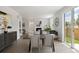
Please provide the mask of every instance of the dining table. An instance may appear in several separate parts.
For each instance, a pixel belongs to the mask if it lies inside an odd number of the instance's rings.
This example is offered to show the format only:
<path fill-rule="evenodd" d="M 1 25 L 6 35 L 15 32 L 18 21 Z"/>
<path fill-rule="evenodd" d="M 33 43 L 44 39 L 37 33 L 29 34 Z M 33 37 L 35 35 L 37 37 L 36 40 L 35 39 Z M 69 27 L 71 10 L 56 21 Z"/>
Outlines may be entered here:
<path fill-rule="evenodd" d="M 54 36 L 55 36 L 54 34 L 42 34 L 41 36 L 40 34 L 34 34 L 33 36 L 35 36 L 35 35 L 39 35 L 39 38 L 38 38 L 38 48 L 40 52 L 40 39 L 42 43 L 42 48 L 43 48 L 43 46 L 45 46 L 45 44 L 48 44 L 46 43 L 46 38 L 48 41 L 50 40 L 49 38 L 51 37 L 52 39 L 50 42 L 51 43 L 52 52 L 55 52 Z M 30 43 L 29 43 L 29 52 L 32 52 L 32 47 L 33 47 L 33 44 L 32 41 L 33 39 L 30 39 Z M 49 36 L 51 36 L 49 37 Z M 48 36 L 48 37 L 47 36 Z M 49 38 L 48 37 L 49 37 Z"/>

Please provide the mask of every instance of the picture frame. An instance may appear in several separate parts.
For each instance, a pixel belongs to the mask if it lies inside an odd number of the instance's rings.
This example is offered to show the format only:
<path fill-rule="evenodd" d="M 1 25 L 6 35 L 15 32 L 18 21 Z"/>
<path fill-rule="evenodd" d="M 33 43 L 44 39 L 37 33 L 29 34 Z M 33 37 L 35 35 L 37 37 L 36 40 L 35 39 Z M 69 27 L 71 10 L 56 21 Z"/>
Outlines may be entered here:
<path fill-rule="evenodd" d="M 59 26 L 59 18 L 57 16 L 55 19 L 54 25 L 57 27 Z"/>

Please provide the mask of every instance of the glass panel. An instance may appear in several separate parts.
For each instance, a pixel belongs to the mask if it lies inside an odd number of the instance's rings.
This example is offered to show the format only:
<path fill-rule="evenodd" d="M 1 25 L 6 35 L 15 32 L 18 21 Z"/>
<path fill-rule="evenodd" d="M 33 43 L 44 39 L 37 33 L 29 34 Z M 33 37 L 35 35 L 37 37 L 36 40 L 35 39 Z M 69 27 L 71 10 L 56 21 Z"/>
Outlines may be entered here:
<path fill-rule="evenodd" d="M 70 11 L 66 13 L 65 12 L 64 18 L 65 16 L 65 40 L 68 46 L 69 45 L 70 47 L 71 43 L 71 11 Z"/>
<path fill-rule="evenodd" d="M 74 26 L 74 47 L 79 50 L 79 7 L 78 7 L 74 9 L 74 17 L 75 21 Z"/>

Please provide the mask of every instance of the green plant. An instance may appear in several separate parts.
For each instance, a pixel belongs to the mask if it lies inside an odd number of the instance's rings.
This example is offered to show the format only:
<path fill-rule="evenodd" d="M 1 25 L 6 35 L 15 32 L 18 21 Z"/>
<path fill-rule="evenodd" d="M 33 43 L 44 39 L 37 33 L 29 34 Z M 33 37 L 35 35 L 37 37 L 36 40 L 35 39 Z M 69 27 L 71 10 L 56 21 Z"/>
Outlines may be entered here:
<path fill-rule="evenodd" d="M 48 32 L 52 31 L 51 30 L 50 26 L 47 26 L 46 24 L 46 29 L 45 27 L 44 31 Z"/>

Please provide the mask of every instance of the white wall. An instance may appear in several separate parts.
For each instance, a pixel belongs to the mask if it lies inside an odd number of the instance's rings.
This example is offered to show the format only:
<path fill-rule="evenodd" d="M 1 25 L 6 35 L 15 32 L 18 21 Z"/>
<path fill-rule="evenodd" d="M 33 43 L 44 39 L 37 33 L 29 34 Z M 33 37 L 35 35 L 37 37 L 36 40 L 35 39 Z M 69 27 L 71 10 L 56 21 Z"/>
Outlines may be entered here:
<path fill-rule="evenodd" d="M 17 38 L 18 40 L 20 36 L 19 35 L 19 19 L 18 18 L 19 14 L 11 8 L 6 6 L 0 6 L 0 11 L 2 11 L 8 14 L 10 18 L 9 19 L 9 26 L 12 26 L 12 28 L 8 30 L 9 32 L 13 31 L 17 31 Z M 20 15 L 20 17 L 21 17 L 21 16 Z"/>
<path fill-rule="evenodd" d="M 28 33 L 29 34 L 29 32 L 31 32 L 31 31 L 33 32 L 34 31 L 34 34 L 36 32 L 36 28 L 38 27 L 36 26 L 39 23 L 39 21 L 42 21 L 42 23 L 40 27 L 42 28 L 43 31 L 45 29 L 46 25 L 50 24 L 50 25 L 52 29 L 55 29 L 53 28 L 53 14 L 49 14 L 44 16 L 39 16 L 39 17 L 30 17 L 30 18 L 27 18 L 25 19 L 25 18 L 23 18 L 23 21 L 25 24 L 26 33 Z M 29 26 L 30 21 L 31 22 L 34 23 L 31 26 Z M 32 27 L 32 28 L 31 28 Z M 31 28 L 31 29 L 30 28 Z"/>
<path fill-rule="evenodd" d="M 49 24 L 53 30 L 53 24 L 52 26 L 53 22 L 53 14 L 52 17 L 48 18 L 40 17 L 36 17 L 32 18 L 24 19 L 24 22 L 27 22 L 25 23 L 26 25 L 26 30 L 28 33 L 32 31 L 33 32 L 34 30 L 34 33 L 37 27 L 36 25 L 39 24 L 39 21 L 42 21 L 42 23 L 40 27 L 43 29 L 41 30 L 44 30 L 47 24 L 48 25 Z M 31 22 L 34 23 L 29 26 L 30 21 Z M 31 29 L 31 27 L 32 27 L 32 28 Z"/>
<path fill-rule="evenodd" d="M 54 29 L 54 17 L 53 15 L 50 19 L 50 26 L 53 31 Z"/>
<path fill-rule="evenodd" d="M 54 18 L 58 17 L 59 19 L 59 26 L 54 28 L 56 29 L 54 30 L 57 30 L 59 34 L 60 39 L 58 40 L 61 40 L 63 43 L 64 39 L 64 12 L 65 14 L 68 10 L 69 11 L 75 7 L 72 6 L 67 6 L 69 7 L 64 7 L 60 10 L 54 14 Z"/>
<path fill-rule="evenodd" d="M 40 22 L 38 21 L 42 21 L 41 28 L 44 30 L 45 25 L 49 24 L 50 22 L 49 18 L 37 17 L 33 17 L 29 18 L 25 18 L 27 19 L 23 18 L 23 22 L 25 23 L 26 34 L 27 33 L 31 30 L 29 30 L 30 26 L 29 28 L 29 23 L 31 22 L 35 23 L 32 25 L 30 25 L 34 27 L 34 31 L 37 26 L 36 25 Z"/>

